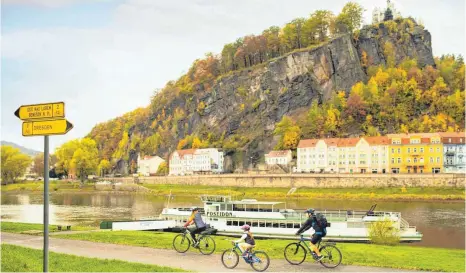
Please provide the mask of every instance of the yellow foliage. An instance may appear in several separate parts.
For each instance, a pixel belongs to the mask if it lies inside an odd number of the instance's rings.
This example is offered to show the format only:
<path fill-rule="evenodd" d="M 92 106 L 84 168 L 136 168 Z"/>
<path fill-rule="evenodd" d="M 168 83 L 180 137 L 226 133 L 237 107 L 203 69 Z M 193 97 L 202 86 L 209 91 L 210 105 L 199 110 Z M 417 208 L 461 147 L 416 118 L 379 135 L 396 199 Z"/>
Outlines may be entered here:
<path fill-rule="evenodd" d="M 404 185 L 401 189 L 402 194 L 403 193 L 406 193 L 407 191 L 406 187 Z"/>
<path fill-rule="evenodd" d="M 294 131 L 289 131 L 287 132 L 286 132 L 283 138 L 283 140 L 284 148 L 288 149 L 292 148 L 296 148 L 300 139 L 298 132 Z"/>

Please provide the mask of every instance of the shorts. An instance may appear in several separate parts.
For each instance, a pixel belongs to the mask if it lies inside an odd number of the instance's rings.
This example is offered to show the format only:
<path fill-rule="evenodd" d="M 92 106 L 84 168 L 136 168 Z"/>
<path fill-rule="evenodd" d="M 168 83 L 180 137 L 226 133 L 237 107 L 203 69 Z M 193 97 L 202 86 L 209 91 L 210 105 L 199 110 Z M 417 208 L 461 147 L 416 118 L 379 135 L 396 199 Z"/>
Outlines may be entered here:
<path fill-rule="evenodd" d="M 320 241 L 323 237 L 322 235 L 318 234 L 316 234 L 314 233 L 311 238 L 311 243 L 314 244 L 315 244 Z"/>

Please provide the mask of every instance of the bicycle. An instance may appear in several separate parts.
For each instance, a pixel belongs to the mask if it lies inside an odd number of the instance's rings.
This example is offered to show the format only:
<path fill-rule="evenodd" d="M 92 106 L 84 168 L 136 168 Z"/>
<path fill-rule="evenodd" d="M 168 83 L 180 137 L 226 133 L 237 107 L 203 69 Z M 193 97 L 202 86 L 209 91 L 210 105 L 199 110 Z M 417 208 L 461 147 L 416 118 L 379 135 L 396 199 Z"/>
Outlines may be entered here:
<path fill-rule="evenodd" d="M 250 264 L 251 267 L 256 271 L 262 272 L 266 270 L 269 266 L 270 260 L 267 254 L 263 251 L 251 251 L 252 249 L 247 251 L 248 255 L 247 257 L 242 256 L 242 252 L 237 243 L 235 243 L 233 248 L 225 250 L 222 254 L 221 259 L 222 259 L 222 263 L 226 268 L 231 269 L 235 268 L 239 262 L 240 253 L 246 263 Z"/>
<path fill-rule="evenodd" d="M 305 239 L 303 235 L 300 235 L 300 240 L 296 243 L 291 243 L 286 246 L 284 250 L 284 254 L 285 258 L 290 264 L 294 265 L 298 265 L 302 263 L 305 259 L 308 253 L 310 253 L 315 261 L 317 261 L 317 254 L 310 249 L 309 245 L 304 242 L 306 241 L 310 241 L 310 239 Z M 322 240 L 320 239 L 317 244 L 318 249 L 323 257 L 319 262 L 326 268 L 336 268 L 341 263 L 342 257 L 340 250 L 336 247 L 336 243 L 332 242 L 326 242 L 321 244 Z"/>
<path fill-rule="evenodd" d="M 213 238 L 207 234 L 202 234 L 205 232 L 201 232 L 201 233 L 196 243 L 194 243 L 193 234 L 185 227 L 185 231 L 178 235 L 174 237 L 173 242 L 173 246 L 175 250 L 179 253 L 184 253 L 189 250 L 192 243 L 194 248 L 198 248 L 200 252 L 204 255 L 208 255 L 212 254 L 215 250 L 216 246 L 215 242 Z"/>

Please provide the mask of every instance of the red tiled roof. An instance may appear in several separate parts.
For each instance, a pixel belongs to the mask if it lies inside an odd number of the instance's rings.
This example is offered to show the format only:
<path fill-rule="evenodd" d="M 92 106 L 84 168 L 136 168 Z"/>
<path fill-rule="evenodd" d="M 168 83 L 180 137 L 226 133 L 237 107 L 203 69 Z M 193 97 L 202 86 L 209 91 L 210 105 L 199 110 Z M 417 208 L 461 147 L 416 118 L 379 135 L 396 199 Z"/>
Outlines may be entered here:
<path fill-rule="evenodd" d="M 178 154 L 180 158 L 182 158 L 186 155 L 193 155 L 195 153 L 196 149 L 186 149 L 182 150 L 178 150 L 176 151 Z M 174 154 L 175 153 L 172 153 L 172 158 Z"/>
<path fill-rule="evenodd" d="M 438 134 L 441 136 L 441 142 L 445 144 L 465 144 L 466 138 L 465 132 L 443 132 Z"/>
<path fill-rule="evenodd" d="M 337 146 L 340 147 L 349 147 L 356 146 L 356 145 L 360 139 L 361 138 L 341 138 L 338 143 Z"/>
<path fill-rule="evenodd" d="M 291 150 L 281 150 L 277 151 L 271 151 L 267 154 L 264 156 L 269 157 L 287 157 L 291 152 Z"/>
<path fill-rule="evenodd" d="M 320 140 L 318 139 L 303 139 L 302 141 L 301 139 L 298 145 L 298 148 L 304 148 L 315 147 L 317 142 Z"/>
<path fill-rule="evenodd" d="M 327 138 L 322 140 L 324 140 L 324 141 L 327 145 L 328 146 L 337 146 L 339 141 L 340 141 L 340 138 Z"/>
<path fill-rule="evenodd" d="M 369 144 L 370 145 L 386 145 L 390 144 L 390 141 L 388 137 L 386 136 L 375 136 L 373 137 L 363 137 Z"/>

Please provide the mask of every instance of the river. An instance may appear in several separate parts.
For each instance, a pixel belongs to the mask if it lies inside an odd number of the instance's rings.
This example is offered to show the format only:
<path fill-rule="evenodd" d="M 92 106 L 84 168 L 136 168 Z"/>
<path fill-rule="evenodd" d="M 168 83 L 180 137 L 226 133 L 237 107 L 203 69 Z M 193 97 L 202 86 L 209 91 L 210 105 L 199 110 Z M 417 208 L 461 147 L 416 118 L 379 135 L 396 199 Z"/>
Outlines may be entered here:
<path fill-rule="evenodd" d="M 419 243 L 412 243 L 412 245 L 465 249 L 465 202 L 387 202 L 339 200 L 327 200 L 289 199 L 275 201 L 286 201 L 287 208 L 301 209 L 310 207 L 328 209 L 337 209 L 368 210 L 373 203 L 378 203 L 377 210 L 401 212 L 403 218 L 423 233 L 423 241 Z M 51 193 L 50 198 L 50 224 L 97 225 L 103 220 L 128 220 L 157 216 L 167 204 L 167 198 L 127 193 L 66 193 Z M 36 223 L 42 223 L 43 207 L 43 201 L 42 194 L 24 194 L 2 193 L 1 206 L 1 219 L 6 221 Z M 170 202 L 170 206 L 203 206 L 198 197 L 174 197 Z"/>

